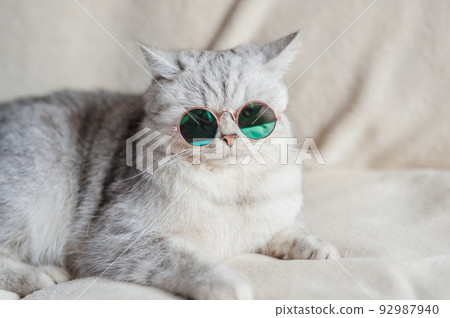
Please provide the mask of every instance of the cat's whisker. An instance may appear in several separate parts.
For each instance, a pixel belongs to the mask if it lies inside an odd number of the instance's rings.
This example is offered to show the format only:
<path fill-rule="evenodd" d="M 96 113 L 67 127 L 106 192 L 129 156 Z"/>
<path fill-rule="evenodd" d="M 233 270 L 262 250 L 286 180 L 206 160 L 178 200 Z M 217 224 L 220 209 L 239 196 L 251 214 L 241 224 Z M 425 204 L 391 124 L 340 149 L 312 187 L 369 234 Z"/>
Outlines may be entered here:
<path fill-rule="evenodd" d="M 182 156 L 182 155 L 192 150 L 189 149 L 185 149 L 177 153 L 175 153 L 165 158 L 177 158 Z M 138 178 L 139 177 L 147 173 L 147 170 L 142 170 L 144 171 L 141 171 L 135 175 L 131 177 L 121 180 L 123 181 L 127 181 Z M 170 160 L 166 163 L 161 166 L 166 166 L 166 164 L 173 161 L 173 159 L 168 159 Z M 188 157 L 187 155 L 186 157 Z"/>
<path fill-rule="evenodd" d="M 146 172 L 144 171 L 142 171 L 133 176 L 125 179 L 122 179 L 122 181 L 128 181 L 136 178 L 140 176 L 144 173 Z"/>
<path fill-rule="evenodd" d="M 182 160 L 186 159 L 190 157 L 190 155 L 185 155 L 187 156 L 180 156 L 173 159 L 163 164 L 159 167 L 157 168 L 166 168 L 170 167 L 176 163 L 177 163 Z"/>

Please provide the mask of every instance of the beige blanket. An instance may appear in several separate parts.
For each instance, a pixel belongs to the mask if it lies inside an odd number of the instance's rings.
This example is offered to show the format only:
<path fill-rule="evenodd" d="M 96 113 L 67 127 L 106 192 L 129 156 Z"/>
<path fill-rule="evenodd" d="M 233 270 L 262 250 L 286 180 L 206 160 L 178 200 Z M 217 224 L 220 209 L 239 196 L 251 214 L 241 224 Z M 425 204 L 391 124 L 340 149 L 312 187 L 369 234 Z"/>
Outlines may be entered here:
<path fill-rule="evenodd" d="M 285 80 L 290 84 L 290 115 L 299 138 L 314 137 L 327 163 L 324 167 L 310 162 L 305 168 L 306 216 L 310 231 L 335 243 L 345 257 L 337 263 L 332 261 L 281 261 L 257 255 L 245 255 L 229 261 L 230 265 L 244 271 L 253 283 L 257 298 L 376 298 L 450 298 L 450 170 L 450 103 L 450 75 L 449 2 L 444 0 L 378 0 L 368 9 L 373 0 L 310 1 L 306 0 L 184 1 L 179 0 L 138 2 L 120 1 L 99 2 L 79 1 L 118 42 L 142 63 L 135 40 L 166 49 L 191 48 L 224 48 L 243 43 L 268 41 L 302 28 L 303 50 Z M 149 82 L 148 76 L 76 2 L 48 0 L 38 2 L 32 1 L 1 0 L 0 21 L 0 100 L 34 94 L 43 94 L 63 87 L 88 89 L 101 88 L 140 93 Z M 175 297 L 160 290 L 99 279 L 81 297 L 93 299 L 130 298 L 162 299 Z M 26 298 L 77 298 L 96 278 L 92 278 L 70 282 L 34 293 Z M 0 292 L 0 298 L 12 297 L 7 292 Z"/>

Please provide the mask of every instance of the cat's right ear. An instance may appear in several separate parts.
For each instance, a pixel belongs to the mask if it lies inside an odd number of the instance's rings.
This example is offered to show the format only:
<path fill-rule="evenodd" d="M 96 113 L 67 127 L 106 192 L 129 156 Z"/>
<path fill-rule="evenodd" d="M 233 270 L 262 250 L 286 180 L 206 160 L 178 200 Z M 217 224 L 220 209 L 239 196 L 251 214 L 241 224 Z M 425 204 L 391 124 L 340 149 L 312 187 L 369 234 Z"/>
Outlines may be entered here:
<path fill-rule="evenodd" d="M 176 52 L 171 52 L 149 47 L 143 44 L 138 42 L 138 44 L 148 64 L 148 68 L 152 76 L 155 80 L 162 79 L 170 79 L 176 76 L 180 71 L 177 65 L 177 57 Z"/>

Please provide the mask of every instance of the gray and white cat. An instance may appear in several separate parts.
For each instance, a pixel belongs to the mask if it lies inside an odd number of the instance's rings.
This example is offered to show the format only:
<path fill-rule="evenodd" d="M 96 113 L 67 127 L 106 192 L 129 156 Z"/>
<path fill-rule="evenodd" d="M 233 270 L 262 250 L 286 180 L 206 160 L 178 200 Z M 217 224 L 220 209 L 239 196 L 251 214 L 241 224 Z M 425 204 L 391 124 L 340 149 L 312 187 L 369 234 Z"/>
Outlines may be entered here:
<path fill-rule="evenodd" d="M 252 288 L 244 275 L 226 266 L 222 260 L 242 253 L 260 253 L 282 259 L 323 259 L 339 256 L 335 248 L 309 235 L 292 219 L 299 216 L 302 207 L 301 170 L 296 164 L 283 165 L 273 160 L 264 165 L 251 162 L 246 165 L 228 165 L 225 158 L 235 151 L 238 157 L 246 156 L 247 150 L 242 144 L 243 133 L 227 113 L 223 117 L 214 143 L 223 143 L 221 136 L 235 134 L 239 136 L 222 159 L 192 164 L 191 147 L 172 129 L 187 108 L 202 105 L 217 113 L 227 110 L 234 112 L 247 101 L 260 100 L 270 104 L 282 118 L 271 137 L 266 139 L 261 149 L 265 154 L 279 150 L 267 141 L 272 137 L 291 137 L 292 133 L 285 111 L 288 99 L 282 77 L 299 46 L 298 34 L 294 33 L 266 45 L 247 45 L 221 51 L 165 51 L 141 46 L 155 81 L 141 97 L 103 92 L 87 93 L 66 91 L 39 98 L 23 99 L 0 106 L 0 289 L 9 290 L 23 296 L 42 288 L 74 278 L 100 275 L 117 280 L 158 287 L 188 298 L 199 299 L 252 299 Z M 180 154 L 177 159 L 155 170 L 153 174 L 143 173 L 125 164 L 125 140 L 146 127 L 171 136 L 170 147 Z M 156 149 L 156 155 L 164 156 L 163 149 Z"/>

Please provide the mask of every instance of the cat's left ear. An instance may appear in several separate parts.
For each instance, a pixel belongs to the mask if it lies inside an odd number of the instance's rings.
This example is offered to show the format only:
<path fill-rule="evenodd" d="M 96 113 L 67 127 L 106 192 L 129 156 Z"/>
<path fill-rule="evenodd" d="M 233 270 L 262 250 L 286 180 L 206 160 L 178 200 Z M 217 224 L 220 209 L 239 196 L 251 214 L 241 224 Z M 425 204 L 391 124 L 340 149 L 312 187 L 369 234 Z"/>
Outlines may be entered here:
<path fill-rule="evenodd" d="M 154 48 L 149 47 L 143 44 L 138 42 L 138 44 L 148 64 L 148 68 L 152 76 L 157 80 L 161 78 L 168 79 L 175 77 L 181 70 L 179 69 L 177 61 L 178 61 L 177 53 L 172 51 L 166 51 Z"/>
<path fill-rule="evenodd" d="M 277 40 L 267 44 L 259 46 L 266 60 L 265 65 L 269 70 L 282 77 L 287 70 L 290 64 L 295 58 L 298 53 L 301 44 L 300 37 L 300 31 L 297 31 Z"/>

